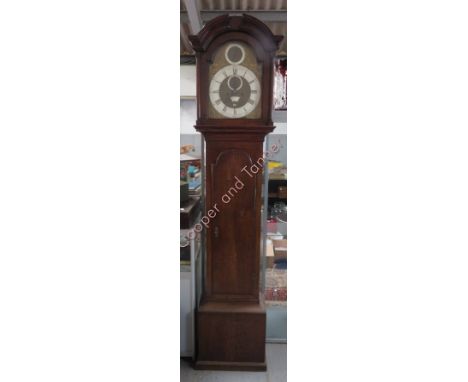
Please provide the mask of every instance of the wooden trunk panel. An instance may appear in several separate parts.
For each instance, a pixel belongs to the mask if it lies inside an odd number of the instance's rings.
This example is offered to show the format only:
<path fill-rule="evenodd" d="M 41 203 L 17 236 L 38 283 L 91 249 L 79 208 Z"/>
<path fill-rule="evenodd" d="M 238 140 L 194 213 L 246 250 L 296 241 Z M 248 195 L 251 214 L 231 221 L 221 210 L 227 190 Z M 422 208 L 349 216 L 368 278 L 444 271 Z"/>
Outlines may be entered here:
<path fill-rule="evenodd" d="M 207 142 L 207 209 L 216 206 L 219 211 L 207 231 L 207 244 L 208 248 L 207 265 L 207 283 L 206 298 L 217 300 L 234 300 L 257 301 L 259 289 L 260 243 L 260 219 L 261 185 L 262 171 L 250 175 L 242 168 L 249 170 L 262 154 L 262 144 L 258 142 L 237 142 Z"/>
<path fill-rule="evenodd" d="M 212 235 L 213 245 L 213 263 L 212 286 L 214 294 L 229 295 L 252 295 L 255 290 L 256 279 L 251 270 L 255 268 L 256 255 L 255 250 L 255 221 L 255 205 L 256 183 L 254 178 L 243 179 L 240 169 L 246 166 L 250 166 L 252 162 L 250 155 L 245 151 L 231 149 L 221 152 L 218 156 L 216 163 L 212 165 L 212 172 L 213 176 L 212 189 L 213 196 L 220 206 L 220 213 L 215 222 L 217 233 Z"/>

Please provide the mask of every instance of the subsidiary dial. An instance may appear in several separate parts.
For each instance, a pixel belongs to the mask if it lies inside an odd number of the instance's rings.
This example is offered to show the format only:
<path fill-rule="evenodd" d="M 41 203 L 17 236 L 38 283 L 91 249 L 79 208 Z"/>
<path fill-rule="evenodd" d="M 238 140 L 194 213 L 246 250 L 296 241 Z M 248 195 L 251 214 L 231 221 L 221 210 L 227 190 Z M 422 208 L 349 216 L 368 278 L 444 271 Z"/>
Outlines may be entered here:
<path fill-rule="evenodd" d="M 249 69 L 241 65 L 228 65 L 216 72 L 211 81 L 209 91 L 211 103 L 217 112 L 223 116 L 229 118 L 241 118 L 246 116 L 252 112 L 256 107 L 260 99 L 260 84 L 255 74 Z"/>

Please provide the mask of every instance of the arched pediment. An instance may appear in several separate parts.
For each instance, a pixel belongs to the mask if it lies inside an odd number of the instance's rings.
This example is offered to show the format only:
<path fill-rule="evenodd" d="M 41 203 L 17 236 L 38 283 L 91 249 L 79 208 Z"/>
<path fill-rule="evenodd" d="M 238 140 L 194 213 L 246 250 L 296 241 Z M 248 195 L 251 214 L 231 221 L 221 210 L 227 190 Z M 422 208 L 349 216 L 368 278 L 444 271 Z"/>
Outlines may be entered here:
<path fill-rule="evenodd" d="M 214 39 L 226 33 L 235 31 L 238 32 L 244 32 L 258 41 L 266 51 L 275 52 L 278 48 L 279 44 L 283 38 L 282 36 L 273 35 L 269 28 L 257 18 L 244 14 L 241 16 L 231 16 L 226 14 L 215 18 L 208 22 L 200 32 L 198 35 L 191 35 L 189 38 L 194 50 L 198 52 L 205 52 L 208 48 Z"/>

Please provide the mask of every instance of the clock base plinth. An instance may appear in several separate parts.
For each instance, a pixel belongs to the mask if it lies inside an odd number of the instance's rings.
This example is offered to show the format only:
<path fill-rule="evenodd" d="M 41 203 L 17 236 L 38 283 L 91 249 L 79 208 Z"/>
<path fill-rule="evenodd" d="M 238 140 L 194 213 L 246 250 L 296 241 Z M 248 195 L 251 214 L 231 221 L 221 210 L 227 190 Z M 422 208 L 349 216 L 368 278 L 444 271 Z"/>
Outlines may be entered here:
<path fill-rule="evenodd" d="M 266 322 L 266 313 L 263 303 L 215 302 L 201 303 L 197 313 L 198 341 L 197 360 L 194 367 L 198 369 L 266 371 L 265 350 Z"/>

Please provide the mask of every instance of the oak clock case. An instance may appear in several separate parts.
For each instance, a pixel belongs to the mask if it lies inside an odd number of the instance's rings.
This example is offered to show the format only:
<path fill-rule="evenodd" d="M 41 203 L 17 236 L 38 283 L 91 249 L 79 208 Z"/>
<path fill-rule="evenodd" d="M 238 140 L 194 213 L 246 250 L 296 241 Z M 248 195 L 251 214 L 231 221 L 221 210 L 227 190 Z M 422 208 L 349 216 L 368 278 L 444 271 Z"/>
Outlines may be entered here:
<path fill-rule="evenodd" d="M 236 370 L 266 370 L 265 354 L 266 316 L 263 298 L 260 289 L 260 256 L 262 185 L 262 173 L 246 175 L 242 170 L 251 166 L 263 157 L 263 143 L 265 136 L 274 129 L 271 118 L 273 83 L 273 60 L 282 36 L 274 36 L 265 24 L 248 15 L 238 16 L 224 15 L 211 20 L 196 36 L 189 36 L 197 58 L 197 113 L 196 130 L 202 133 L 206 143 L 205 156 L 205 215 L 211 217 L 208 210 L 219 209 L 206 231 L 206 245 L 205 274 L 201 301 L 197 313 L 197 350 L 195 367 L 201 369 Z M 242 187 L 226 204 L 222 202 L 223 195 L 240 180 Z"/>

